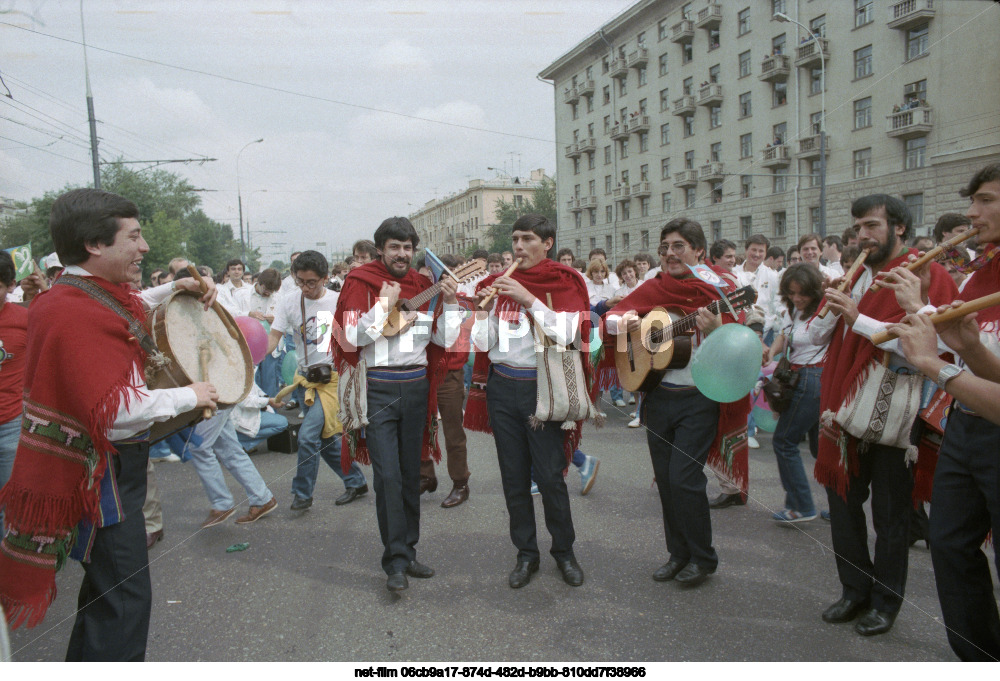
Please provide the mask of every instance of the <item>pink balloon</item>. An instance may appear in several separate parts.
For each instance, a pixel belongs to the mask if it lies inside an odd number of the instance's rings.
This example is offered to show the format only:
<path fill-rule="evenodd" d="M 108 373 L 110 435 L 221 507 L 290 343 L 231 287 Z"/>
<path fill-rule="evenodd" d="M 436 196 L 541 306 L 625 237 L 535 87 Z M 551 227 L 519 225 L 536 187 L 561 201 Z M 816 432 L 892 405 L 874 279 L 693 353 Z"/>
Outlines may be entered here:
<path fill-rule="evenodd" d="M 267 354 L 268 336 L 259 320 L 246 316 L 235 317 L 236 323 L 241 330 L 248 344 L 250 351 L 253 364 L 257 366 Z"/>

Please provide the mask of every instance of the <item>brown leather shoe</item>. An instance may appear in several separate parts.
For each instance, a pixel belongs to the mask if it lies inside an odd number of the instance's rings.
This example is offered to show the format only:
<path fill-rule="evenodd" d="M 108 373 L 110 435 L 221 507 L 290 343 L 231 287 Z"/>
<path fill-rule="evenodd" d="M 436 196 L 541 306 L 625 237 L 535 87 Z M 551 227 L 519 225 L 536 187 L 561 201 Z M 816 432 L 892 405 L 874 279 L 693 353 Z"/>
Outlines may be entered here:
<path fill-rule="evenodd" d="M 420 477 L 420 494 L 427 492 L 433 493 L 437 489 L 438 483 L 437 478 Z"/>
<path fill-rule="evenodd" d="M 272 496 L 272 498 L 265 504 L 261 506 L 250 506 L 248 514 L 240 517 L 235 522 L 238 524 L 247 524 L 252 523 L 275 509 L 277 505 L 276 498 Z"/>
<path fill-rule="evenodd" d="M 221 511 L 215 510 L 211 510 L 206 520 L 201 524 L 201 528 L 203 529 L 217 525 L 224 522 L 235 513 L 236 509 L 235 507 Z"/>
<path fill-rule="evenodd" d="M 469 499 L 469 489 L 467 484 L 457 484 L 453 485 L 453 489 L 441 504 L 441 507 L 446 508 L 451 508 L 460 505 Z"/>
<path fill-rule="evenodd" d="M 146 542 L 147 550 L 151 549 L 155 544 L 163 539 L 164 533 L 162 529 L 155 531 L 151 533 L 146 533 Z"/>

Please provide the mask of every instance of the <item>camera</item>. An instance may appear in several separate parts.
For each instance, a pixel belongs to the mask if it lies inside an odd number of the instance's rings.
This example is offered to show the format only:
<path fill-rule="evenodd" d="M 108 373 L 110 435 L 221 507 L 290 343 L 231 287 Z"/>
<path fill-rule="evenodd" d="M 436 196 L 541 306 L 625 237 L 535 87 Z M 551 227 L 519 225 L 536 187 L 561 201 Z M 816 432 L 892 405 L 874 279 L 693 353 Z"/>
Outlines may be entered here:
<path fill-rule="evenodd" d="M 330 365 L 323 364 L 310 367 L 307 371 L 305 377 L 308 382 L 326 384 L 330 382 L 332 378 L 332 369 Z"/>

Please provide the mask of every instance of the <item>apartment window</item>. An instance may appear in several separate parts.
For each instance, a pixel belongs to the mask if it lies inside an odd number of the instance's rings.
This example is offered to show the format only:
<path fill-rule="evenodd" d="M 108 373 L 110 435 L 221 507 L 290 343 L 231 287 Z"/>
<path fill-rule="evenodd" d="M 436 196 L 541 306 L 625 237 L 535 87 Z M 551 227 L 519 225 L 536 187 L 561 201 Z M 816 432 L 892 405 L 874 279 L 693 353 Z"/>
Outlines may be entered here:
<path fill-rule="evenodd" d="M 783 237 L 786 233 L 787 220 L 785 211 L 781 211 L 772 213 L 772 217 L 773 233 L 775 237 Z"/>
<path fill-rule="evenodd" d="M 593 113 L 593 96 L 585 96 L 586 106 L 586 113 Z"/>
<path fill-rule="evenodd" d="M 740 176 L 740 194 L 741 198 L 750 198 L 752 194 L 752 176 L 746 175 Z"/>
<path fill-rule="evenodd" d="M 721 105 L 714 105 L 710 107 L 710 128 L 716 128 L 721 126 Z"/>
<path fill-rule="evenodd" d="M 683 5 L 681 9 L 681 15 L 684 20 L 692 20 L 692 3 L 689 2 Z"/>
<path fill-rule="evenodd" d="M 853 155 L 854 165 L 854 179 L 868 178 L 871 174 L 871 147 L 854 151 Z"/>
<path fill-rule="evenodd" d="M 595 169 L 595 154 L 592 152 L 587 154 L 588 162 L 588 169 L 591 170 Z"/>
<path fill-rule="evenodd" d="M 815 232 L 819 232 L 820 222 L 820 211 L 819 207 L 810 207 L 809 211 L 810 221 L 810 231 Z"/>
<path fill-rule="evenodd" d="M 613 222 L 613 206 L 609 205 L 605 207 L 605 223 L 609 223 Z M 592 246 L 593 249 L 593 243 Z"/>
<path fill-rule="evenodd" d="M 825 26 L 826 28 L 826 19 L 825 15 L 820 15 L 809 22 L 810 29 L 815 36 L 826 37 Z"/>
<path fill-rule="evenodd" d="M 866 97 L 859 100 L 854 100 L 854 128 L 859 129 L 871 127 L 872 123 L 872 97 Z"/>
<path fill-rule="evenodd" d="M 589 80 L 593 79 L 593 66 L 588 66 L 585 70 L 585 77 L 588 81 Z"/>
<path fill-rule="evenodd" d="M 610 194 L 612 191 L 612 176 L 606 174 L 605 179 L 605 194 Z"/>
<path fill-rule="evenodd" d="M 920 137 L 906 140 L 905 145 L 905 169 L 909 170 L 921 168 L 925 167 L 926 137 Z"/>
<path fill-rule="evenodd" d="M 642 197 L 640 200 L 640 217 L 647 217 L 649 214 L 649 205 L 650 201 L 649 197 Z"/>
<path fill-rule="evenodd" d="M 611 145 L 604 146 L 604 164 L 607 165 L 612 163 Z"/>
<path fill-rule="evenodd" d="M 782 106 L 787 103 L 787 84 L 784 82 L 774 82 L 772 86 L 772 108 Z"/>
<path fill-rule="evenodd" d="M 660 91 L 660 110 L 664 111 L 668 110 L 670 106 L 669 101 L 669 92 L 668 88 L 665 88 Z"/>
<path fill-rule="evenodd" d="M 809 162 L 810 186 L 815 187 L 819 187 L 821 183 L 821 164 L 820 159 L 814 159 Z"/>
<path fill-rule="evenodd" d="M 636 39 L 637 44 L 640 48 L 645 46 L 645 31 L 638 33 Z"/>
<path fill-rule="evenodd" d="M 696 201 L 696 189 L 693 187 L 685 188 L 685 207 L 689 209 L 695 207 Z"/>
<path fill-rule="evenodd" d="M 926 102 L 927 94 L 927 80 L 922 80 L 914 83 L 908 84 L 904 87 L 904 103 L 908 104 L 915 101 L 921 106 Z"/>
<path fill-rule="evenodd" d="M 780 55 L 784 54 L 785 47 L 786 43 L 786 35 L 787 34 L 783 33 L 779 35 L 772 38 L 772 55 Z"/>
<path fill-rule="evenodd" d="M 723 183 L 720 181 L 715 181 L 711 183 L 711 200 L 713 204 L 717 203 L 721 203 L 723 199 Z"/>
<path fill-rule="evenodd" d="M 640 181 L 645 182 L 649 180 L 649 168 L 648 164 L 644 164 L 640 166 Z"/>
<path fill-rule="evenodd" d="M 787 168 L 775 168 L 773 171 L 773 185 L 772 189 L 773 193 L 781 193 L 787 191 L 787 180 L 788 172 Z"/>
<path fill-rule="evenodd" d="M 749 239 L 752 234 L 752 216 L 746 215 L 748 216 L 740 216 L 739 220 L 740 222 L 740 226 L 741 240 Z"/>
<path fill-rule="evenodd" d="M 753 155 L 752 146 L 752 133 L 747 133 L 740 136 L 740 158 L 742 159 L 751 157 Z"/>
<path fill-rule="evenodd" d="M 855 0 L 855 26 L 858 27 L 871 23 L 873 20 L 873 10 L 874 0 Z"/>
<path fill-rule="evenodd" d="M 863 78 L 872 75 L 872 46 L 870 45 L 854 51 L 855 79 Z"/>
<path fill-rule="evenodd" d="M 772 16 L 776 13 L 786 13 L 786 5 L 785 0 L 771 0 L 772 8 L 771 12 Z"/>
<path fill-rule="evenodd" d="M 810 114 L 810 125 L 813 135 L 821 133 L 822 123 L 822 112 L 815 112 Z"/>
<path fill-rule="evenodd" d="M 669 123 L 665 123 L 660 126 L 661 146 L 669 145 L 670 141 L 670 130 Z"/>
<path fill-rule="evenodd" d="M 628 138 L 620 140 L 619 158 L 624 159 L 628 157 Z"/>
<path fill-rule="evenodd" d="M 658 41 L 661 41 L 667 38 L 669 33 L 670 28 L 667 19 L 663 19 L 658 22 Z"/>
<path fill-rule="evenodd" d="M 620 175 L 621 177 L 621 182 L 623 186 L 629 185 L 629 171 L 630 170 L 626 169 L 621 171 Z"/>
<path fill-rule="evenodd" d="M 694 114 L 685 115 L 682 119 L 683 121 L 683 137 L 689 137 L 694 135 Z"/>
<path fill-rule="evenodd" d="M 717 49 L 720 45 L 720 33 L 718 28 L 711 28 L 709 31 L 708 40 L 709 44 L 708 49 L 710 51 Z"/>
<path fill-rule="evenodd" d="M 571 106 L 572 117 L 573 121 L 578 119 L 578 105 L 574 102 Z"/>
<path fill-rule="evenodd" d="M 694 169 L 694 150 L 690 150 L 685 152 L 684 159 L 685 159 L 684 164 L 685 170 L 689 170 Z"/>
<path fill-rule="evenodd" d="M 710 145 L 710 154 L 709 154 L 711 162 L 719 162 L 721 159 L 721 142 L 716 142 Z"/>
<path fill-rule="evenodd" d="M 639 134 L 639 153 L 647 151 L 649 145 L 648 140 L 649 136 L 647 132 L 643 132 Z"/>
<path fill-rule="evenodd" d="M 659 64 L 658 75 L 662 77 L 668 73 L 668 53 L 664 53 L 659 56 L 658 63 Z"/>
<path fill-rule="evenodd" d="M 594 226 L 597 224 L 596 209 L 588 209 L 589 219 L 589 226 Z"/>
<path fill-rule="evenodd" d="M 576 212 L 575 214 L 574 212 L 574 217 L 575 227 L 578 228 L 582 227 L 582 217 L 580 212 Z"/>
<path fill-rule="evenodd" d="M 752 107 L 751 92 L 748 91 L 739 95 L 739 117 L 742 118 L 748 117 L 752 115 Z"/>
<path fill-rule="evenodd" d="M 610 87 L 611 86 L 607 85 L 602 88 L 602 102 L 605 106 L 611 102 L 611 92 Z"/>
<path fill-rule="evenodd" d="M 606 115 L 603 119 L 603 131 L 605 135 L 609 134 L 611 125 L 611 119 L 610 115 Z"/>
<path fill-rule="evenodd" d="M 647 71 L 646 67 L 642 67 L 638 69 L 638 87 L 644 86 L 647 82 Z"/>
<path fill-rule="evenodd" d="M 605 250 L 609 252 L 613 251 L 613 239 L 611 235 L 605 235 Z"/>
<path fill-rule="evenodd" d="M 627 95 L 627 76 L 621 78 L 617 81 L 619 85 L 619 96 L 623 97 Z"/>
<path fill-rule="evenodd" d="M 709 83 L 718 83 L 720 74 L 720 65 L 716 64 L 709 68 Z"/>
<path fill-rule="evenodd" d="M 619 118 L 622 124 L 625 125 L 628 118 L 629 110 L 627 106 L 621 108 L 619 112 Z"/>
<path fill-rule="evenodd" d="M 738 35 L 741 36 L 750 32 L 750 8 L 748 7 L 738 12 L 737 18 L 738 26 Z"/>
<path fill-rule="evenodd" d="M 787 125 L 784 121 L 773 126 L 772 127 L 773 140 L 772 144 L 776 146 L 785 143 L 787 132 Z"/>
<path fill-rule="evenodd" d="M 630 234 L 625 231 L 622 235 L 622 250 L 627 253 L 630 249 Z"/>
<path fill-rule="evenodd" d="M 670 158 L 662 158 L 661 161 L 661 180 L 668 180 L 670 177 Z"/>
<path fill-rule="evenodd" d="M 596 196 L 596 180 L 591 179 L 588 184 L 588 196 Z"/>
<path fill-rule="evenodd" d="M 751 53 L 748 49 L 747 51 L 740 53 L 738 58 L 739 62 L 739 78 L 751 75 Z"/>
<path fill-rule="evenodd" d="M 928 52 L 929 26 L 927 23 L 907 31 L 906 43 L 907 55 L 907 60 L 911 60 L 918 57 L 922 56 Z"/>
<path fill-rule="evenodd" d="M 640 250 L 647 250 L 649 247 L 649 230 L 642 230 L 640 233 Z"/>
<path fill-rule="evenodd" d="M 682 45 L 682 64 L 686 64 L 690 62 L 693 58 L 693 42 L 689 42 Z"/>
<path fill-rule="evenodd" d="M 595 249 L 597 246 L 596 237 L 590 237 L 589 241 L 591 250 Z"/>
<path fill-rule="evenodd" d="M 604 74 L 608 73 L 609 69 L 609 57 L 604 57 L 602 60 L 602 74 Z"/>
<path fill-rule="evenodd" d="M 682 91 L 684 95 L 693 95 L 693 77 L 688 77 L 682 81 Z"/>
<path fill-rule="evenodd" d="M 587 137 L 593 137 L 594 135 L 594 123 L 590 122 L 592 123 L 588 123 L 587 128 Z"/>
<path fill-rule="evenodd" d="M 579 174 L 580 170 L 580 160 L 578 157 L 573 159 L 573 171 L 575 175 Z"/>
<path fill-rule="evenodd" d="M 630 201 L 624 201 L 620 203 L 621 207 L 621 219 L 626 221 L 630 219 Z M 610 251 L 610 244 L 608 249 Z M 610 235 L 608 238 L 610 239 Z"/>
<path fill-rule="evenodd" d="M 822 92 L 823 88 L 823 70 L 819 67 L 815 67 L 810 70 L 810 94 L 818 94 Z"/>
<path fill-rule="evenodd" d="M 712 220 L 710 223 L 710 229 L 712 237 L 712 244 L 722 238 L 722 220 Z"/>
<path fill-rule="evenodd" d="M 903 195 L 903 200 L 910 212 L 912 219 L 912 223 L 915 228 L 922 224 L 924 220 L 923 193 L 916 193 L 918 194 Z"/>
<path fill-rule="evenodd" d="M 662 213 L 667 214 L 671 212 L 671 192 L 666 192 L 662 194 Z"/>
<path fill-rule="evenodd" d="M 576 238 L 575 242 L 575 246 L 574 253 L 580 253 L 581 251 L 581 240 Z"/>

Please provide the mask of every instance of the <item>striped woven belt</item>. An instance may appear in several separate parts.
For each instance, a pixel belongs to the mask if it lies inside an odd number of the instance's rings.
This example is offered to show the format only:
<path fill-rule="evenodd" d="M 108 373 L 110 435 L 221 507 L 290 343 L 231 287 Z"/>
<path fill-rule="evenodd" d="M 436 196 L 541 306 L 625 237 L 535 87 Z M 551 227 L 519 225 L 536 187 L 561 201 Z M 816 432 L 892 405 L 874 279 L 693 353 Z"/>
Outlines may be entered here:
<path fill-rule="evenodd" d="M 499 375 L 512 380 L 537 380 L 537 369 L 533 367 L 523 368 L 525 367 L 515 367 L 504 364 L 496 363 L 492 365 L 495 372 Z"/>
<path fill-rule="evenodd" d="M 130 437 L 112 442 L 112 445 L 121 445 L 138 444 L 148 442 L 150 438 L 151 430 L 147 429 Z"/>
<path fill-rule="evenodd" d="M 367 378 L 371 380 L 389 382 L 411 382 L 420 380 L 425 378 L 427 372 L 426 367 L 421 366 L 417 367 L 405 367 L 391 368 L 387 367 L 371 368 L 367 369 Z"/>

